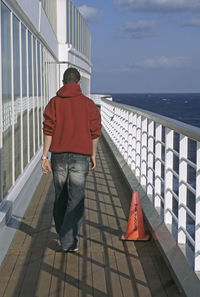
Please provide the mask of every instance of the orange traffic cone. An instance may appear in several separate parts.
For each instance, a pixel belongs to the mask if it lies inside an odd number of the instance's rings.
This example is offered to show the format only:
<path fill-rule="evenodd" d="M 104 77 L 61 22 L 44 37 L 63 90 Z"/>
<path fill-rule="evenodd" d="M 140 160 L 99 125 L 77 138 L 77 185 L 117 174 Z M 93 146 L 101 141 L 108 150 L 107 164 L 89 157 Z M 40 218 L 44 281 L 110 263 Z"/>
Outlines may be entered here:
<path fill-rule="evenodd" d="M 150 237 L 149 235 L 145 233 L 144 226 L 143 217 L 140 200 L 139 193 L 138 191 L 134 191 L 132 196 L 132 200 L 129 214 L 129 218 L 127 227 L 126 232 L 126 234 L 121 236 L 121 240 L 125 240 L 146 241 L 150 239 Z"/>

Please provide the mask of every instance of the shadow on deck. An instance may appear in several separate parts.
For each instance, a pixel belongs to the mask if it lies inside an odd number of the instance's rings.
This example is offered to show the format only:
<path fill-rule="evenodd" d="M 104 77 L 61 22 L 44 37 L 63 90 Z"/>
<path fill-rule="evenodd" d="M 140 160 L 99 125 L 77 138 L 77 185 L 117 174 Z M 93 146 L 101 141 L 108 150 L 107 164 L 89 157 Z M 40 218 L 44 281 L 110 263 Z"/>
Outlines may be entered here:
<path fill-rule="evenodd" d="M 78 296 L 87 297 L 91 296 L 100 297 L 151 297 L 181 296 L 153 240 L 144 243 L 140 242 L 123 242 L 119 240 L 121 234 L 126 230 L 127 220 L 131 195 L 111 154 L 101 138 L 98 154 L 98 165 L 95 171 L 90 173 L 87 180 L 85 208 L 85 217 L 79 237 L 80 249 L 78 253 L 65 254 L 56 252 L 59 246 L 52 218 L 52 212 L 54 197 L 54 192 L 51 175 L 42 178 L 5 259 L 0 268 L 0 296 L 5 297 L 42 297 L 51 296 L 55 297 L 64 296 L 73 297 Z"/>

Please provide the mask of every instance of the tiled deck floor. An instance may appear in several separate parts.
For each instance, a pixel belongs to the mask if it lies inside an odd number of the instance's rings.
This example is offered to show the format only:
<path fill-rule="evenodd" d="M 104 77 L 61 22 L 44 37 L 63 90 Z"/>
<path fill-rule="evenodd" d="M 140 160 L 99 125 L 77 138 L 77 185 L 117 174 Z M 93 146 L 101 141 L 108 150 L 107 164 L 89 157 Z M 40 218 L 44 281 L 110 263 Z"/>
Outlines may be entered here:
<path fill-rule="evenodd" d="M 85 218 L 80 235 L 80 252 L 72 254 L 64 254 L 55 251 L 58 247 L 57 237 L 52 219 L 52 210 L 54 198 L 54 191 L 52 183 L 52 176 L 43 177 L 38 187 L 5 259 L 0 268 L 0 297 L 44 297 L 48 296 L 57 297 L 63 296 L 72 297 L 87 297 L 91 296 L 100 297 L 164 297 L 168 296 L 173 297 L 180 296 L 167 268 L 153 241 L 145 242 L 123 242 L 118 239 L 126 229 L 130 198 L 130 194 L 102 139 L 101 139 L 98 155 L 98 165 L 95 171 L 89 173 L 86 192 L 86 204 Z"/>

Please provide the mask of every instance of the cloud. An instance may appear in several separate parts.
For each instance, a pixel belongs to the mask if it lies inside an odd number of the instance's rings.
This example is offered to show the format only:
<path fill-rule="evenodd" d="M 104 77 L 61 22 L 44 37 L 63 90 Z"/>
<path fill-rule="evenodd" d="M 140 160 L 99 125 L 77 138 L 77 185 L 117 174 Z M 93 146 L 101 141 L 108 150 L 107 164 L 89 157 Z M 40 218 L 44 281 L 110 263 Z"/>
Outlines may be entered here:
<path fill-rule="evenodd" d="M 154 30 L 155 25 L 155 22 L 153 21 L 145 21 L 141 20 L 137 22 L 127 22 L 121 29 L 122 32 L 129 35 L 130 34 L 132 38 L 140 38 L 151 37 L 157 35 L 157 33 L 155 29 Z"/>
<path fill-rule="evenodd" d="M 138 68 L 139 69 L 145 69 L 149 70 L 156 69 L 166 69 L 179 68 L 183 68 L 188 66 L 191 64 L 188 58 L 183 56 L 173 57 L 159 56 L 161 57 L 148 58 L 142 61 L 134 62 L 130 64 L 130 68 L 134 69 Z"/>
<path fill-rule="evenodd" d="M 200 61 L 190 58 L 182 56 L 175 57 L 159 56 L 158 57 L 154 57 L 145 59 L 143 60 L 131 62 L 129 64 L 123 65 L 123 67 L 110 68 L 102 69 L 94 72 L 103 73 L 123 73 L 132 72 L 138 70 L 144 70 L 148 71 L 159 70 L 171 70 L 188 68 L 196 66 L 199 70 Z"/>
<path fill-rule="evenodd" d="M 101 18 L 103 14 L 103 11 L 96 8 L 84 5 L 80 6 L 78 8 L 80 12 L 85 19 L 85 20 L 89 22 L 94 23 L 98 22 Z"/>
<path fill-rule="evenodd" d="M 193 18 L 184 23 L 184 26 L 196 27 L 200 27 L 200 18 Z"/>
<path fill-rule="evenodd" d="M 114 0 L 114 4 L 118 6 L 121 6 L 133 11 L 144 12 L 153 12 L 168 13 L 173 12 L 171 13 L 188 11 L 193 12 L 200 12 L 200 1 L 198 0 Z"/>

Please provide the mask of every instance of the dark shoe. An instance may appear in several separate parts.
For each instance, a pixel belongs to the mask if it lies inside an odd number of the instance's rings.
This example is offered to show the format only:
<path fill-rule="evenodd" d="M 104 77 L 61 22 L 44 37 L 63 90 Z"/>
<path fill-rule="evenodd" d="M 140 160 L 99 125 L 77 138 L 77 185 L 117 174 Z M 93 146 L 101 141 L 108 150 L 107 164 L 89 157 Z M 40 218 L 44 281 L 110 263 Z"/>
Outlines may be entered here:
<path fill-rule="evenodd" d="M 64 249 L 65 252 L 75 252 L 79 250 L 78 247 L 73 248 L 72 246 L 71 248 L 70 248 L 66 250 Z"/>
<path fill-rule="evenodd" d="M 78 245 L 76 240 L 73 245 L 69 248 L 68 249 L 64 249 L 65 252 L 74 252 L 78 251 Z"/>
<path fill-rule="evenodd" d="M 73 252 L 77 252 L 79 250 L 78 247 L 72 248 L 72 247 L 68 249 L 64 249 L 61 247 L 60 247 L 54 251 L 58 252 L 56 253 L 62 253 Z"/>

